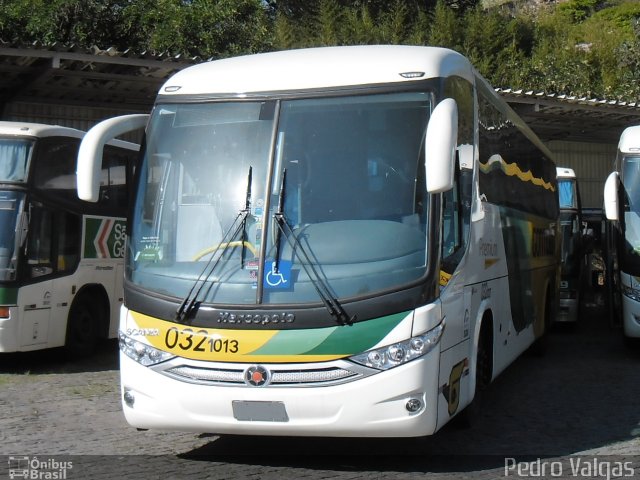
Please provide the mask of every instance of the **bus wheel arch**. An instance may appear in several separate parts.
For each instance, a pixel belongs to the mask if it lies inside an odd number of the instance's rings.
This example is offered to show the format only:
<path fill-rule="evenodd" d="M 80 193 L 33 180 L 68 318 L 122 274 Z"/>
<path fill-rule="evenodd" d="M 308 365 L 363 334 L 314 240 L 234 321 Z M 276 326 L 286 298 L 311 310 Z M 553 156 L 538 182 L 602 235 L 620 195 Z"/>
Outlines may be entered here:
<path fill-rule="evenodd" d="M 473 426 L 481 414 L 483 408 L 483 398 L 486 391 L 493 378 L 493 355 L 494 335 L 493 314 L 491 310 L 485 310 L 482 314 L 474 341 L 474 346 L 472 354 L 473 360 L 473 367 L 471 370 L 472 379 L 469 383 L 469 394 L 470 402 L 459 415 L 458 424 L 466 428 Z"/>
<path fill-rule="evenodd" d="M 79 358 L 88 356 L 93 352 L 99 340 L 107 337 L 110 312 L 109 299 L 105 289 L 100 285 L 84 285 L 75 295 L 68 313 L 65 343 L 65 348 L 70 356 Z"/>

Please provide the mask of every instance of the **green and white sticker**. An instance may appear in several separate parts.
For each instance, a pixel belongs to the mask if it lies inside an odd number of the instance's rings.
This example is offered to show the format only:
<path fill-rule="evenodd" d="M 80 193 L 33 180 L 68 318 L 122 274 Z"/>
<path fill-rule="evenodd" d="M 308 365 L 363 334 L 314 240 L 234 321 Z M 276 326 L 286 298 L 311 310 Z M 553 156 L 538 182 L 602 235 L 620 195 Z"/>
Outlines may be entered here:
<path fill-rule="evenodd" d="M 126 230 L 126 220 L 121 218 L 92 216 L 83 216 L 83 258 L 96 258 L 100 259 L 119 258 L 123 258 L 125 252 Z"/>

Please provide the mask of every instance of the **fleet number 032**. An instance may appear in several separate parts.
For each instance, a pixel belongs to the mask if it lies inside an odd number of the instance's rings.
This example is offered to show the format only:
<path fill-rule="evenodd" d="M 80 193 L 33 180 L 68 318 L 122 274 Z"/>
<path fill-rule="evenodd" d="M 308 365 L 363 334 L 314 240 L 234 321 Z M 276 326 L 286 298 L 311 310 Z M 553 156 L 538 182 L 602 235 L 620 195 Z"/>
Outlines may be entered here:
<path fill-rule="evenodd" d="M 210 338 L 206 330 L 199 330 L 195 331 L 188 328 L 181 330 L 175 327 L 172 327 L 166 331 L 165 340 L 165 345 L 170 349 L 178 348 L 186 351 L 220 353 L 238 353 L 239 349 L 239 341 L 232 339 Z"/>

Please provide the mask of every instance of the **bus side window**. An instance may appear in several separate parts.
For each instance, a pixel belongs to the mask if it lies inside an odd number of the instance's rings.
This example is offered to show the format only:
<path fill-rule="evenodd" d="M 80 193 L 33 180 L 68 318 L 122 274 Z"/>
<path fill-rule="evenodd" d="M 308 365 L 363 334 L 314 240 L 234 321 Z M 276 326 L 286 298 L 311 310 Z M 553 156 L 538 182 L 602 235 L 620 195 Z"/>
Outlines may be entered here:
<path fill-rule="evenodd" d="M 29 267 L 29 275 L 33 278 L 53 273 L 53 214 L 51 210 L 43 208 L 39 206 L 32 206 L 30 210 L 29 235 L 27 246 L 27 259 Z"/>
<path fill-rule="evenodd" d="M 77 153 L 79 146 L 79 139 L 63 137 L 42 138 L 37 145 L 34 160 L 36 164 L 31 168 L 34 176 L 33 183 L 37 189 L 55 197 L 73 201 L 77 200 L 76 187 L 76 178 L 75 174 Z"/>
<path fill-rule="evenodd" d="M 443 259 L 448 257 L 454 253 L 461 245 L 461 237 L 459 215 L 459 199 L 458 186 L 456 181 L 453 188 L 443 194 L 443 222 L 442 227 L 443 231 L 442 240 L 442 255 Z"/>
<path fill-rule="evenodd" d="M 81 221 L 79 216 L 66 212 L 58 212 L 56 220 L 57 252 L 57 268 L 58 272 L 71 272 L 75 270 L 79 262 L 81 243 Z"/>
<path fill-rule="evenodd" d="M 127 176 L 127 169 L 133 167 L 130 165 L 131 155 L 135 155 L 135 152 L 130 152 L 111 146 L 105 147 L 100 182 L 100 202 L 105 214 L 109 213 L 121 216 L 126 216 L 126 209 L 128 193 L 126 180 Z"/>
<path fill-rule="evenodd" d="M 463 254 L 467 235 L 470 210 L 470 199 L 466 197 L 470 186 L 465 184 L 469 180 L 468 175 L 463 175 L 460 169 L 457 168 L 453 188 L 443 194 L 442 246 L 441 256 L 442 258 L 442 269 L 448 273 L 453 273 Z"/>

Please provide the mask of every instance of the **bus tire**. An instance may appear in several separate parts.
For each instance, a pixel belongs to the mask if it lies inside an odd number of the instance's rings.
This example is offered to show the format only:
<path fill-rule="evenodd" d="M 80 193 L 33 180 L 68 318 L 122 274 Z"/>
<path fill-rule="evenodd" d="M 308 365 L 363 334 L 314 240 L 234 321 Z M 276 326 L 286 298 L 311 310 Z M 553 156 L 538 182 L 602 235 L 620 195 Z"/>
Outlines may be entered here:
<path fill-rule="evenodd" d="M 73 358 L 80 358 L 88 356 L 94 351 L 98 341 L 99 336 L 100 316 L 96 303 L 91 301 L 89 297 L 85 295 L 78 298 L 76 298 L 71 307 L 69 313 L 67 325 L 65 348 L 69 356 Z"/>
<path fill-rule="evenodd" d="M 474 397 L 470 404 L 458 415 L 458 424 L 464 428 L 471 428 L 478 420 L 482 413 L 483 406 L 485 397 L 493 375 L 493 330 L 492 319 L 490 315 L 485 315 L 482 322 L 476 355 L 476 380 Z"/>

